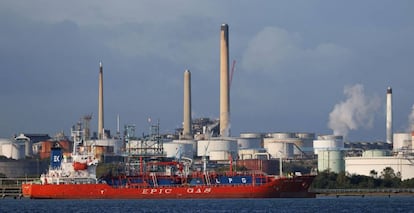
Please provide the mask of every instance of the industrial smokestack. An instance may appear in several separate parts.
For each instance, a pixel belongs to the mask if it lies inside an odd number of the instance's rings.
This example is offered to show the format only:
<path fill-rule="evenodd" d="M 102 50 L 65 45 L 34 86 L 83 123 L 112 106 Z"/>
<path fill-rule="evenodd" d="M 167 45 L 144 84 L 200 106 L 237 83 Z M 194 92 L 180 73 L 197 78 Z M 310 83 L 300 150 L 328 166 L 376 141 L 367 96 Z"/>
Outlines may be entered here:
<path fill-rule="evenodd" d="M 183 117 L 183 136 L 181 136 L 185 139 L 191 139 L 193 138 L 192 134 L 192 130 L 191 119 L 192 121 L 191 114 L 191 74 L 189 70 L 185 70 L 184 75 L 184 99 L 183 110 L 184 108 Z"/>
<path fill-rule="evenodd" d="M 102 62 L 99 63 L 100 68 L 99 75 L 99 85 L 98 104 L 98 139 L 103 139 L 104 137 L 104 119 L 103 112 L 104 114 L 103 103 L 103 69 Z"/>
<path fill-rule="evenodd" d="M 386 102 L 386 142 L 389 144 L 393 144 L 393 136 L 392 117 L 392 91 L 391 87 L 388 87 L 387 89 Z"/>
<path fill-rule="evenodd" d="M 220 135 L 226 137 L 230 136 L 230 124 L 229 126 L 230 118 L 230 109 L 229 78 L 229 47 L 228 28 L 228 24 L 221 24 L 220 41 Z"/>

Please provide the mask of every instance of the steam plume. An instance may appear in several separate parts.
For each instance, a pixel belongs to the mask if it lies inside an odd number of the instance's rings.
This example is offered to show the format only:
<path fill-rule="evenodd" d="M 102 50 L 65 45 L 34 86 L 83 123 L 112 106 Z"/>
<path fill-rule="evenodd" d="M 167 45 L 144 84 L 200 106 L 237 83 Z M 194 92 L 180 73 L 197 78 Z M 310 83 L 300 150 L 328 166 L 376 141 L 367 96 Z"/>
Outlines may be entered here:
<path fill-rule="evenodd" d="M 346 137 L 350 129 L 351 130 L 355 130 L 361 127 L 367 128 L 371 128 L 374 120 L 374 116 L 380 105 L 380 101 L 378 97 L 367 97 L 364 93 L 364 88 L 362 84 L 357 84 L 353 86 L 346 86 L 344 89 L 344 93 L 347 98 L 346 100 L 336 104 L 332 112 L 330 113 L 328 126 L 333 130 L 334 135 L 341 135 Z"/>

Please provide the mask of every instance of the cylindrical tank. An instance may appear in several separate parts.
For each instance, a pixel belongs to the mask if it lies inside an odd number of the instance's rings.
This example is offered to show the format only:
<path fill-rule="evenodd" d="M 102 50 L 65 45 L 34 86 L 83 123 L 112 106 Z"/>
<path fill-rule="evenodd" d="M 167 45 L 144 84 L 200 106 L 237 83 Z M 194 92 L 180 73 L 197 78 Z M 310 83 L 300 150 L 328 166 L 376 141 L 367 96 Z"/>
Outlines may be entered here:
<path fill-rule="evenodd" d="M 17 143 L 13 141 L 10 142 L 12 143 L 5 143 L 1 144 L 2 148 L 1 148 L 3 153 L 2 153 L 5 157 L 17 160 L 24 159 L 25 155 L 25 145 L 23 144 Z"/>
<path fill-rule="evenodd" d="M 32 156 L 33 152 L 32 145 L 30 138 L 29 138 L 25 136 L 23 135 L 25 134 L 21 134 L 15 138 L 16 142 L 22 144 L 26 145 L 25 146 L 25 155 L 28 156 Z"/>
<path fill-rule="evenodd" d="M 227 151 L 210 151 L 209 160 L 214 161 L 229 161 L 231 157 L 230 153 Z"/>
<path fill-rule="evenodd" d="M 312 155 L 314 154 L 313 146 L 313 142 L 315 139 L 315 134 L 313 133 L 296 133 L 296 137 L 302 140 L 302 147 L 300 147 L 301 149 L 305 154 Z"/>
<path fill-rule="evenodd" d="M 237 140 L 238 148 L 241 149 L 262 148 L 261 147 L 262 139 L 260 138 L 238 138 Z"/>
<path fill-rule="evenodd" d="M 315 154 L 318 154 L 318 151 L 321 150 L 339 150 L 344 148 L 343 136 L 327 135 L 320 135 L 322 136 L 318 136 L 317 140 L 314 140 L 313 143 L 314 150 Z"/>
<path fill-rule="evenodd" d="M 210 151 L 225 151 L 229 152 L 233 154 L 237 154 L 237 141 L 233 139 L 217 139 L 213 140 L 201 140 L 197 142 L 197 156 L 201 157 L 206 156 L 210 156 Z"/>
<path fill-rule="evenodd" d="M 278 132 L 274 133 L 270 133 L 266 136 L 273 138 L 278 139 L 280 139 L 295 138 L 295 133 L 287 132 Z"/>
<path fill-rule="evenodd" d="M 3 145 L 12 143 L 12 140 L 10 139 L 4 138 L 0 138 L 0 155 L 2 155 L 6 156 L 6 152 L 7 154 L 6 150 L 5 150 L 4 154 L 2 149 Z M 8 153 L 10 153 L 9 151 Z"/>
<path fill-rule="evenodd" d="M 238 155 L 240 160 L 252 159 L 256 159 L 258 153 L 266 153 L 266 150 L 262 148 L 252 148 L 250 149 L 239 149 L 238 151 Z"/>
<path fill-rule="evenodd" d="M 188 143 L 188 141 L 181 141 L 175 140 L 171 142 L 167 142 L 163 144 L 164 152 L 165 153 L 167 157 L 172 157 L 177 158 L 184 157 L 191 158 L 191 160 L 194 156 L 194 152 L 193 143 Z"/>
<path fill-rule="evenodd" d="M 262 138 L 265 136 L 261 133 L 241 133 L 240 136 L 240 138 Z"/>
<path fill-rule="evenodd" d="M 283 132 L 279 132 L 277 133 L 272 133 L 268 134 L 268 139 L 265 139 L 264 143 L 264 147 L 267 147 L 266 143 L 270 141 L 285 142 L 294 144 L 293 149 L 294 155 L 300 155 L 304 153 L 305 152 L 303 149 L 305 144 L 305 140 L 307 144 L 307 149 L 311 149 L 308 147 L 312 147 L 312 145 L 309 146 L 309 141 L 312 140 L 313 142 L 314 134 L 312 133 L 303 133 Z"/>
<path fill-rule="evenodd" d="M 293 156 L 293 143 L 285 142 L 271 142 L 267 144 L 267 151 L 271 156 L 273 158 L 281 158 L 279 157 L 286 158 L 292 158 Z"/>
<path fill-rule="evenodd" d="M 362 157 L 382 157 L 387 156 L 387 151 L 385 150 L 373 149 L 375 150 L 366 150 L 362 153 Z"/>
<path fill-rule="evenodd" d="M 399 150 L 406 149 L 410 146 L 412 141 L 411 134 L 409 133 L 394 133 L 393 136 L 393 151 L 398 152 Z"/>
<path fill-rule="evenodd" d="M 333 172 L 337 173 L 345 171 L 344 151 L 340 150 L 318 150 L 318 169 L 321 173 L 321 171 L 330 170 L 328 171 Z"/>

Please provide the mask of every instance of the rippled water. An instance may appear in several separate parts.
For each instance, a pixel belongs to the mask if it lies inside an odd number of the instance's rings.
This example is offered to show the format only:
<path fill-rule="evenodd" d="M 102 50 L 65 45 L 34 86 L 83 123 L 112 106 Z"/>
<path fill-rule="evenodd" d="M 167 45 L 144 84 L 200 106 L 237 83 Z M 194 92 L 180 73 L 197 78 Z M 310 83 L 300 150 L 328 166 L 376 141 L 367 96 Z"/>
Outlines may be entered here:
<path fill-rule="evenodd" d="M 313 199 L 230 199 L 216 200 L 212 199 L 200 200 L 43 200 L 17 199 L 7 198 L 0 201 L 0 212 L 99 212 L 244 212 L 248 213 L 253 212 L 336 212 L 334 213 L 344 212 L 414 212 L 414 197 L 384 197 L 321 197 Z"/>

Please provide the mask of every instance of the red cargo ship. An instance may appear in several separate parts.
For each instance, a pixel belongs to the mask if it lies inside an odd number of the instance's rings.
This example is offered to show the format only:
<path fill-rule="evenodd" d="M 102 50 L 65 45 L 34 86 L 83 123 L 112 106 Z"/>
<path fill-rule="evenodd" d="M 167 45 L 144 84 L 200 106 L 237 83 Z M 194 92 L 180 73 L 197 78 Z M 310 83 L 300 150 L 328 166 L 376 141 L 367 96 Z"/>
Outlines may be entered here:
<path fill-rule="evenodd" d="M 187 199 L 204 199 L 209 198 L 213 199 L 230 198 L 311 198 L 316 196 L 308 190 L 315 176 L 298 174 L 287 177 L 272 176 L 257 172 L 226 172 L 222 173 L 206 172 L 189 172 L 189 164 L 182 161 L 165 161 L 157 160 L 149 161 L 139 160 L 136 164 L 140 165 L 139 169 L 134 170 L 135 174 L 129 173 L 114 175 L 108 174 L 101 178 L 96 178 L 96 168 L 97 162 L 91 154 L 80 154 L 75 147 L 71 158 L 62 158 L 60 148 L 53 148 L 51 158 L 51 165 L 49 171 L 41 176 L 38 182 L 29 182 L 22 184 L 22 192 L 24 197 L 32 198 L 57 199 Z M 80 143 L 75 141 L 75 145 Z"/>

